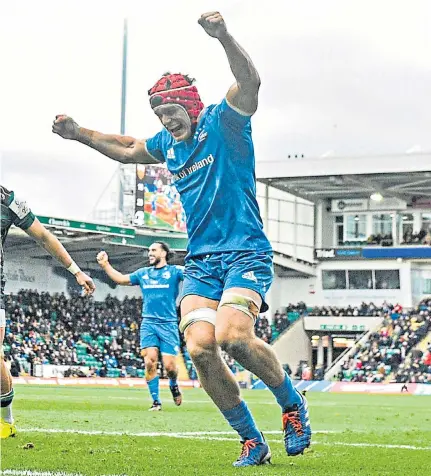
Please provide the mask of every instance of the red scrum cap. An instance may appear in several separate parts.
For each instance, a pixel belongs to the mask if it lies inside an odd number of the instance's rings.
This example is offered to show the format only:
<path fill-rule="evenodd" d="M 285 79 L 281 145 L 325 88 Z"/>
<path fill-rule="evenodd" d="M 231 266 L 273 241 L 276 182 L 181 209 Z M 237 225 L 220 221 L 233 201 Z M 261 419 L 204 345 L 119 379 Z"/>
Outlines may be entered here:
<path fill-rule="evenodd" d="M 153 109 L 164 104 L 176 104 L 182 106 L 186 111 L 193 125 L 197 123 L 197 119 L 204 107 L 199 95 L 197 88 L 193 85 L 194 79 L 190 78 L 186 75 L 165 73 L 148 92 L 149 96 L 150 104 Z"/>

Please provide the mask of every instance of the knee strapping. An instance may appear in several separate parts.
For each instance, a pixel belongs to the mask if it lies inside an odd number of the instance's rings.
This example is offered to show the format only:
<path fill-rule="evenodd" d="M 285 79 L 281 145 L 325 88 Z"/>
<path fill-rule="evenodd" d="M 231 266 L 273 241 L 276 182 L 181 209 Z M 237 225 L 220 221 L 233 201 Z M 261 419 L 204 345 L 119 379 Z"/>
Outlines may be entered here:
<path fill-rule="evenodd" d="M 226 292 L 223 295 L 219 305 L 219 307 L 226 306 L 233 308 L 242 312 L 247 315 L 255 321 L 257 319 L 259 312 L 259 307 L 255 301 L 250 297 L 234 293 Z"/>
<path fill-rule="evenodd" d="M 201 308 L 190 312 L 184 316 L 181 320 L 179 328 L 182 333 L 191 325 L 195 323 L 200 321 L 209 323 L 215 326 L 216 320 L 216 310 L 209 308 Z"/>
<path fill-rule="evenodd" d="M 14 389 L 11 389 L 7 394 L 1 395 L 0 394 L 0 399 L 1 407 L 6 407 L 10 405 L 11 404 L 14 397 Z"/>

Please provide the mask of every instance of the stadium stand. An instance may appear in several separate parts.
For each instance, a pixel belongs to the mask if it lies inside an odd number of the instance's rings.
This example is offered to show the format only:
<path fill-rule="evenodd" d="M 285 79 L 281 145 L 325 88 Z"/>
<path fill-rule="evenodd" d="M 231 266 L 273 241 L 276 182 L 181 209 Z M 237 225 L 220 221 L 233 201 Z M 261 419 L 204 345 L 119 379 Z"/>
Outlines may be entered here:
<path fill-rule="evenodd" d="M 431 300 L 423 300 L 416 309 L 404 310 L 398 305 L 376 310 L 372 312 L 384 312 L 385 319 L 383 325 L 378 332 L 372 334 L 367 342 L 357 349 L 356 353 L 346 362 L 342 365 L 338 379 L 342 381 L 365 382 L 380 382 L 393 380 L 394 374 L 396 382 L 431 383 L 431 368 L 421 359 L 426 358 L 426 363 L 430 360 L 429 355 L 421 352 L 410 361 L 410 353 L 415 346 L 425 340 L 431 327 Z"/>
<path fill-rule="evenodd" d="M 70 365 L 70 374 L 77 376 L 126 377 L 144 377 L 145 373 L 143 362 L 139 353 L 138 333 L 142 300 L 138 298 L 125 298 L 121 300 L 108 295 L 103 302 L 75 295 L 70 298 L 63 294 L 52 294 L 23 289 L 20 293 L 8 295 L 6 299 L 7 315 L 7 328 L 4 350 L 14 376 L 19 376 L 21 372 L 34 376 L 34 366 L 38 364 Z M 371 303 L 359 306 L 307 308 L 306 303 L 290 304 L 281 311 L 276 311 L 271 322 L 264 314 L 256 322 L 256 334 L 268 343 L 272 342 L 298 318 L 307 314 L 311 316 L 385 316 L 384 325 L 343 364 L 338 379 L 342 381 L 368 382 L 431 383 L 431 299 L 421 302 L 417 308 L 406 311 L 401 306 L 385 303 L 379 307 Z M 196 374 L 183 339 L 181 364 L 190 379 L 197 379 Z M 235 374 L 244 371 L 242 367 L 226 354 L 223 354 L 229 367 Z M 303 374 L 311 371 L 306 362 L 298 365 L 297 377 L 304 378 Z M 83 374 L 75 369 L 79 366 L 89 367 L 89 373 Z M 160 376 L 165 377 L 163 366 L 159 363 Z"/>

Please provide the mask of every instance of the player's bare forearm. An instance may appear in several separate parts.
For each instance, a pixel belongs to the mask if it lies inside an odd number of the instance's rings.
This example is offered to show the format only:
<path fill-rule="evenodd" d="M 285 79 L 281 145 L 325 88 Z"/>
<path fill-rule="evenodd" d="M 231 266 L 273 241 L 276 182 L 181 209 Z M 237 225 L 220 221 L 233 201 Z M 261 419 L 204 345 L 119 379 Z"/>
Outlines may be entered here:
<path fill-rule="evenodd" d="M 109 277 L 112 280 L 116 283 L 120 285 L 131 285 L 129 275 L 125 275 L 116 270 L 109 262 L 105 262 L 102 267 L 105 272 Z"/>
<path fill-rule="evenodd" d="M 219 40 L 225 51 L 233 74 L 240 88 L 249 89 L 258 89 L 260 85 L 260 77 L 250 57 L 232 36 L 227 31 L 226 34 L 220 37 Z"/>
<path fill-rule="evenodd" d="M 145 164 L 158 162 L 147 153 L 145 143 L 132 137 L 112 134 L 105 134 L 80 127 L 76 140 L 96 150 L 106 156 L 114 160 L 124 164 L 141 163 Z"/>
<path fill-rule="evenodd" d="M 32 237 L 52 256 L 58 261 L 66 268 L 67 268 L 71 265 L 73 260 L 67 251 L 57 237 L 50 232 L 37 220 L 33 224 L 31 227 L 26 230 L 28 235 Z"/>

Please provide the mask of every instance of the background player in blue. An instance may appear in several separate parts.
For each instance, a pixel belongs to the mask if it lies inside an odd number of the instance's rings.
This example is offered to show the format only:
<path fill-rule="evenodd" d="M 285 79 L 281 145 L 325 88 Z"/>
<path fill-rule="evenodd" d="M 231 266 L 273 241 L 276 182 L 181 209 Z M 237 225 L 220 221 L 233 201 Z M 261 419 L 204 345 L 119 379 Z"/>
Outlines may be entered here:
<path fill-rule="evenodd" d="M 0 185 L 1 213 L 0 232 L 1 236 L 0 247 L 0 402 L 1 406 L 0 437 L 2 439 L 14 436 L 16 432 L 12 410 L 12 403 L 14 396 L 14 390 L 12 384 L 12 377 L 10 371 L 6 365 L 3 354 L 3 345 L 6 329 L 6 313 L 4 299 L 5 287 L 6 283 L 4 273 L 4 246 L 10 227 L 14 225 L 22 229 L 73 274 L 78 284 L 82 286 L 85 294 L 92 294 L 95 289 L 94 283 L 90 277 L 81 271 L 57 237 L 50 232 L 44 227 L 33 213 L 25 201 L 19 198 L 11 191 Z"/>
<path fill-rule="evenodd" d="M 219 353 L 219 346 L 264 382 L 275 396 L 281 408 L 285 447 L 289 455 L 301 454 L 310 444 L 311 432 L 306 401 L 294 388 L 290 379 L 284 372 L 271 347 L 255 337 L 254 324 L 260 309 L 265 309 L 264 297 L 272 281 L 273 273 L 271 247 L 264 233 L 256 198 L 255 165 L 250 118 L 257 110 L 260 78 L 250 58 L 227 30 L 223 17 L 217 12 L 202 14 L 198 22 L 208 35 L 218 39 L 225 51 L 235 82 L 220 103 L 204 108 L 192 79 L 180 74 L 165 74 L 149 91 L 150 105 L 165 128 L 148 141 L 102 133 L 79 127 L 69 116 L 56 116 L 52 131 L 65 138 L 77 140 L 122 163 L 145 163 L 166 162 L 186 212 L 189 241 L 181 303 L 181 328 L 185 333 L 188 350 L 198 371 L 200 382 L 229 423 L 241 436 L 244 449 L 234 466 L 260 465 L 270 460 L 271 453 L 246 404 L 241 398 L 238 385 Z"/>
<path fill-rule="evenodd" d="M 158 411 L 162 409 L 161 401 L 159 395 L 159 378 L 157 374 L 157 364 L 160 351 L 165 369 L 169 378 L 169 385 L 175 403 L 178 407 L 182 402 L 182 395 L 179 389 L 177 381 L 178 371 L 176 363 L 176 359 L 180 346 L 176 305 L 180 284 L 183 279 L 183 272 L 181 268 L 167 264 L 170 253 L 168 245 L 162 242 L 155 242 L 149 248 L 148 255 L 150 266 L 141 268 L 131 274 L 125 275 L 115 270 L 109 262 L 107 252 L 101 251 L 97 256 L 97 261 L 111 279 L 119 285 L 139 285 L 143 294 L 142 321 L 140 331 L 140 340 L 141 352 L 145 362 L 146 375 L 149 391 L 153 401 L 150 411 Z"/>

